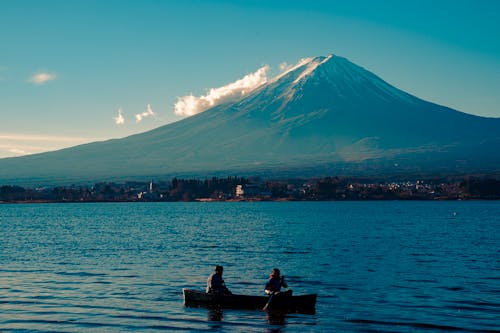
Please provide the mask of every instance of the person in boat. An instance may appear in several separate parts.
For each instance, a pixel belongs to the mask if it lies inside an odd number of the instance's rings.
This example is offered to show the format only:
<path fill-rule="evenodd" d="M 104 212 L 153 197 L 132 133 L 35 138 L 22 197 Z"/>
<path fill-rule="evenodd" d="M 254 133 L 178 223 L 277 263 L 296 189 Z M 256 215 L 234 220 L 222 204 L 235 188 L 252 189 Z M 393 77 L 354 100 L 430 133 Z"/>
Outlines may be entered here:
<path fill-rule="evenodd" d="M 280 271 L 278 268 L 274 268 L 271 273 L 269 279 L 266 284 L 265 289 L 265 293 L 268 295 L 284 294 L 285 295 L 292 295 L 292 290 L 288 290 L 284 292 L 281 292 L 281 287 L 288 288 L 288 285 L 285 280 L 285 277 L 280 275 Z"/>
<path fill-rule="evenodd" d="M 217 265 L 215 268 L 214 273 L 210 275 L 207 281 L 206 293 L 224 294 L 228 294 L 230 295 L 232 294 L 226 286 L 224 280 L 222 279 L 223 271 L 223 266 Z"/>

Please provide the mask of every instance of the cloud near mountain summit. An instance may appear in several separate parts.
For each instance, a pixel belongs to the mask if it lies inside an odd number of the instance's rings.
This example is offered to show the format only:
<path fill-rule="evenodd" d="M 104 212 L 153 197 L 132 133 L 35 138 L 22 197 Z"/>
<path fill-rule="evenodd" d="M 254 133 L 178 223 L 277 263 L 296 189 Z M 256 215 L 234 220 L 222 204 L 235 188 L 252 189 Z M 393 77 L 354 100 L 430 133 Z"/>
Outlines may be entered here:
<path fill-rule="evenodd" d="M 242 97 L 268 81 L 267 74 L 270 68 L 267 64 L 253 73 L 249 74 L 234 82 L 218 88 L 211 88 L 206 95 L 200 96 L 198 97 L 191 95 L 180 97 L 174 107 L 175 114 L 182 116 L 191 116 L 204 111 L 218 104 L 237 98 Z"/>

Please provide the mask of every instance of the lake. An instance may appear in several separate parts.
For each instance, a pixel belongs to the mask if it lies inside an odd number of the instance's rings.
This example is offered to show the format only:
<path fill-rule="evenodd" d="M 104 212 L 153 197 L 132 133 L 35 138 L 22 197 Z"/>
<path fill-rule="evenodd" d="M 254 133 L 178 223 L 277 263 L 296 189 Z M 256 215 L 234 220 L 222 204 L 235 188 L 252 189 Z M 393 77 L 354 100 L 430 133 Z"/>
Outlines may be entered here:
<path fill-rule="evenodd" d="M 51 204 L 0 205 L 0 332 L 154 332 L 158 331 L 275 332 L 500 332 L 500 202 L 471 201 L 467 202 L 392 202 L 377 202 L 139 203 Z M 223 265 L 226 284 L 235 293 L 262 295 L 265 282 L 272 268 L 279 267 L 295 294 L 319 293 L 315 314 L 291 314 L 278 318 L 270 317 L 263 311 L 225 310 L 218 314 L 202 308 L 183 307 L 182 287 L 204 289 L 207 278 L 217 263 Z"/>

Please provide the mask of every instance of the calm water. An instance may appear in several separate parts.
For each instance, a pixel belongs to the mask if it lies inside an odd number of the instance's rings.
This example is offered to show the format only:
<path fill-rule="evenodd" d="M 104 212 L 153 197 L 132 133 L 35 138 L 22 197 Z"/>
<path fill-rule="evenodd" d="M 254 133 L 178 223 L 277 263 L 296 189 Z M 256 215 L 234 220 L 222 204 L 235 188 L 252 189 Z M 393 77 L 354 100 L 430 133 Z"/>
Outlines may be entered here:
<path fill-rule="evenodd" d="M 447 331 L 488 332 L 500 330 L 500 202 L 302 202 L 298 203 L 172 203 L 0 205 L 0 332 L 146 332 L 163 331 L 272 332 L 412 332 Z M 205 309 L 185 308 L 182 303 L 182 287 L 202 288 L 215 263 L 225 265 L 225 281 L 234 293 L 261 294 L 269 271 L 274 267 L 281 268 L 295 294 L 318 292 L 316 315 L 290 314 L 283 318 L 268 318 L 264 311 L 226 310 L 217 316 Z"/>

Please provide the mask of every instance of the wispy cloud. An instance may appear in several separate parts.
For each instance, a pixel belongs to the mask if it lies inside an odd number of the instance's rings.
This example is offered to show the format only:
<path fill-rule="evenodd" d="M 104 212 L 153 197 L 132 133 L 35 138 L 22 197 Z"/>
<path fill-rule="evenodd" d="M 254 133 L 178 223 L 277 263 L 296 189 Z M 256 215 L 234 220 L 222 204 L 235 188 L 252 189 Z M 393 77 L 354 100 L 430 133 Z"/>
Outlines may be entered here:
<path fill-rule="evenodd" d="M 256 72 L 246 75 L 241 79 L 234 82 L 218 88 L 211 88 L 206 95 L 200 96 L 198 97 L 191 95 L 180 97 L 174 107 L 175 114 L 182 116 L 191 116 L 204 111 L 209 108 L 221 103 L 243 96 L 248 93 L 267 82 L 267 73 L 270 67 L 266 65 L 260 68 Z"/>
<path fill-rule="evenodd" d="M 35 73 L 29 80 L 29 82 L 30 82 L 37 85 L 42 85 L 57 78 L 56 74 L 47 72 L 37 72 L 39 73 Z"/>
<path fill-rule="evenodd" d="M 286 62 L 284 62 L 279 65 L 279 68 L 282 73 L 283 72 L 287 71 L 293 67 L 295 65 L 291 65 Z"/>
<path fill-rule="evenodd" d="M 25 142 L 9 142 L 5 144 L 0 144 L 0 158 L 9 157 L 13 157 L 32 154 L 43 151 L 37 146 L 31 145 Z"/>
<path fill-rule="evenodd" d="M 14 155 L 25 155 L 30 154 L 26 151 L 18 148 L 11 148 L 7 149 L 8 152 Z"/>
<path fill-rule="evenodd" d="M 154 116 L 155 114 L 152 109 L 151 105 L 149 104 L 147 104 L 147 108 L 146 111 L 135 115 L 136 121 L 137 123 L 142 121 L 145 117 Z"/>
<path fill-rule="evenodd" d="M 99 138 L 90 138 L 76 137 L 60 136 L 46 135 L 24 134 L 0 133 L 0 158 L 32 154 L 55 150 L 90 142 L 103 140 Z"/>
<path fill-rule="evenodd" d="M 95 140 L 101 140 L 96 138 L 91 138 L 60 136 L 47 135 L 27 134 L 18 134 L 4 133 L 0 133 L 0 139 L 3 140 L 29 141 L 41 141 L 64 142 L 81 142 Z"/>
<path fill-rule="evenodd" d="M 122 109 L 121 106 L 118 110 L 118 115 L 115 117 L 114 118 L 115 124 L 119 125 L 123 125 L 125 122 L 125 120 L 122 113 Z"/>

